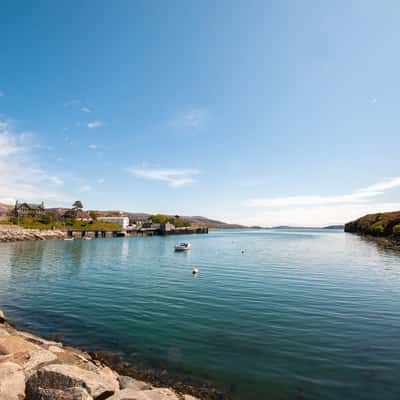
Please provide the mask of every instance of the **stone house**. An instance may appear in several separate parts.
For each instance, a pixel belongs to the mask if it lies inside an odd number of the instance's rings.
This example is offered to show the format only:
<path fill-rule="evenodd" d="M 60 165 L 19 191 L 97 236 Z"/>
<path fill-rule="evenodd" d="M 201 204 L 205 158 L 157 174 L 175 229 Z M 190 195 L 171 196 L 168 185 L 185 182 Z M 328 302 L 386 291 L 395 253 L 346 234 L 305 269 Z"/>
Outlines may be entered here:
<path fill-rule="evenodd" d="M 45 214 L 46 211 L 44 205 L 44 201 L 39 204 L 28 203 L 16 201 L 16 203 L 14 209 L 14 215 L 18 217 L 23 217 L 27 215 L 32 212 L 39 215 L 44 214 Z"/>

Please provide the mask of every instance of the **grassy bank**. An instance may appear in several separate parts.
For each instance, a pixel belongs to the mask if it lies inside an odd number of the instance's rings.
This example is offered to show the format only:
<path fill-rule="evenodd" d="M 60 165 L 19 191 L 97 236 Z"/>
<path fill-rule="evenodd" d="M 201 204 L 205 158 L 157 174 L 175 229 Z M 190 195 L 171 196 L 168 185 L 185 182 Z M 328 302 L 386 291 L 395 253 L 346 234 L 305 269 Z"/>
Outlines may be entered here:
<path fill-rule="evenodd" d="M 80 221 L 74 220 L 64 222 L 60 221 L 43 222 L 32 218 L 23 218 L 25 219 L 13 220 L 9 220 L 1 221 L 0 224 L 11 225 L 16 225 L 28 229 L 32 229 L 49 230 L 53 229 L 62 230 L 96 230 L 115 231 L 121 229 L 120 225 L 106 222 L 94 221 L 88 222 L 84 221 Z"/>

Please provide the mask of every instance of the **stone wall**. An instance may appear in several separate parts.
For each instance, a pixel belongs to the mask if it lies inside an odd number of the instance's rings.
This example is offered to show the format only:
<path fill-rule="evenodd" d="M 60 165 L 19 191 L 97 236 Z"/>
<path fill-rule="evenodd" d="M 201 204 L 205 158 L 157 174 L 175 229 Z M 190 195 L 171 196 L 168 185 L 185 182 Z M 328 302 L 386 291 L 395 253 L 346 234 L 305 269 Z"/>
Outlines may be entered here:
<path fill-rule="evenodd" d="M 61 239 L 65 238 L 65 232 L 58 230 L 50 230 L 28 229 L 22 228 L 18 226 L 12 225 L 4 225 L 0 224 L 0 242 L 7 242 L 29 240 L 38 240 L 57 239 Z"/>

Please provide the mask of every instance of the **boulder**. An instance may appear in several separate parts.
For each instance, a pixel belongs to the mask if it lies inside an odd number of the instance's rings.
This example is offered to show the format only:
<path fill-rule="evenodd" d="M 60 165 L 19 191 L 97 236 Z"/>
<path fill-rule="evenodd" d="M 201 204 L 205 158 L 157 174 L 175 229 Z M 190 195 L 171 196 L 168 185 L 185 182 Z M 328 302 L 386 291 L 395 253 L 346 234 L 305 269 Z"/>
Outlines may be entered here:
<path fill-rule="evenodd" d="M 8 354 L 20 352 L 30 351 L 34 351 L 40 349 L 40 347 L 18 336 L 14 335 L 8 336 L 0 336 L 0 354 Z"/>
<path fill-rule="evenodd" d="M 26 400 L 93 400 L 93 397 L 89 395 L 85 389 L 81 388 L 74 387 L 69 389 L 64 390 L 52 389 L 48 389 L 38 388 L 36 392 Z"/>
<path fill-rule="evenodd" d="M 183 394 L 183 400 L 199 400 L 199 399 L 193 396 L 185 394 L 184 396 Z"/>
<path fill-rule="evenodd" d="M 0 337 L 3 336 L 10 336 L 9 332 L 4 328 L 0 326 Z"/>
<path fill-rule="evenodd" d="M 25 377 L 21 367 L 17 364 L 10 362 L 4 362 L 0 364 L 0 400 L 21 400 L 25 398 Z"/>
<path fill-rule="evenodd" d="M 142 381 L 134 379 L 134 378 L 127 376 L 119 376 L 118 378 L 121 390 L 122 389 L 126 389 L 143 390 L 147 390 L 152 389 L 152 385 Z"/>
<path fill-rule="evenodd" d="M 86 389 L 93 398 L 107 398 L 119 390 L 119 385 L 116 379 L 104 374 L 85 370 L 73 365 L 68 365 L 54 364 L 42 368 L 31 375 L 27 382 L 26 393 L 28 398 L 37 394 L 38 388 L 45 389 L 53 389 L 64 390 L 76 387 L 80 387 Z"/>
<path fill-rule="evenodd" d="M 42 350 L 37 350 L 30 353 L 29 361 L 28 361 L 23 365 L 24 369 L 28 372 L 35 369 L 39 368 L 47 364 L 54 362 L 58 359 L 56 355 L 49 351 L 44 349 L 40 349 Z"/>
<path fill-rule="evenodd" d="M 144 390 L 140 391 L 132 389 L 124 389 L 118 392 L 111 397 L 106 400 L 181 400 L 172 390 L 163 388 L 158 388 L 150 390 Z"/>
<path fill-rule="evenodd" d="M 62 344 L 58 342 L 47 340 L 25 331 L 16 331 L 17 335 L 22 337 L 28 341 L 35 344 L 39 345 L 52 346 L 62 346 Z"/>
<path fill-rule="evenodd" d="M 4 312 L 1 310 L 0 311 L 0 323 L 4 323 L 6 319 L 5 316 Z"/>
<path fill-rule="evenodd" d="M 48 347 L 48 350 L 54 353 L 60 353 L 65 351 L 60 347 L 52 345 Z"/>

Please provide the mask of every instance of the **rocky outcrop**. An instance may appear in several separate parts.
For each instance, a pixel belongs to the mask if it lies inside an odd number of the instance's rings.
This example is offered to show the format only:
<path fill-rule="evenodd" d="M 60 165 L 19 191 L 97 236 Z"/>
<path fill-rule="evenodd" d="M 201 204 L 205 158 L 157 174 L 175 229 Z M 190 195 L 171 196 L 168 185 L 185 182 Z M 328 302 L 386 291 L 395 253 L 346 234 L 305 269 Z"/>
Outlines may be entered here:
<path fill-rule="evenodd" d="M 58 230 L 48 230 L 30 229 L 26 229 L 18 226 L 12 225 L 0 225 L 0 242 L 11 242 L 15 241 L 36 240 L 61 239 L 65 239 L 65 232 Z"/>
<path fill-rule="evenodd" d="M 147 383 L 128 376 L 121 376 L 116 372 L 93 358 L 88 354 L 77 349 L 65 346 L 61 343 L 43 339 L 27 332 L 18 331 L 6 318 L 0 309 L 0 400 L 183 400 L 198 400 L 191 396 L 180 394 L 168 388 L 156 388 Z"/>
<path fill-rule="evenodd" d="M 366 215 L 354 221 L 347 223 L 344 228 L 345 232 L 354 233 L 372 238 L 373 238 L 385 247 L 396 248 L 400 248 L 400 211 L 396 212 L 391 212 L 371 214 Z"/>

